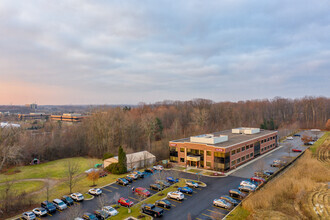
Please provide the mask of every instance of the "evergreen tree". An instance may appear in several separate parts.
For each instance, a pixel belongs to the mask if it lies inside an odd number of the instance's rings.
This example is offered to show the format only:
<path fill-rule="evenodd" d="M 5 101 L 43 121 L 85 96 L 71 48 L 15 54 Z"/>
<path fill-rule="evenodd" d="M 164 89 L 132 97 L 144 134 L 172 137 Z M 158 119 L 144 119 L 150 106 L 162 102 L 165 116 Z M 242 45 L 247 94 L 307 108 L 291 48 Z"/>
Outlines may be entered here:
<path fill-rule="evenodd" d="M 127 161 L 126 154 L 122 147 L 120 146 L 119 145 L 118 156 L 119 173 L 126 173 L 127 171 Z"/>

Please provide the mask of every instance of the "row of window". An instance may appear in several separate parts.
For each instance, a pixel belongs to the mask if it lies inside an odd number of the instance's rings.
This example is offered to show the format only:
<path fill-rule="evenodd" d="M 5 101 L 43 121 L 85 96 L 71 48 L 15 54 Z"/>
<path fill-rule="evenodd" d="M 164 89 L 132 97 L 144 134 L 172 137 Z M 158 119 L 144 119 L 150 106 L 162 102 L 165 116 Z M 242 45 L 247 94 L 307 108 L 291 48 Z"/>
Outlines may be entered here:
<path fill-rule="evenodd" d="M 200 154 L 201 155 L 205 153 L 203 152 L 205 151 L 201 150 L 187 149 L 187 153 Z M 206 151 L 207 155 L 208 156 L 212 156 L 212 152 L 210 151 Z M 180 152 L 185 152 L 185 148 L 180 148 Z"/>
<path fill-rule="evenodd" d="M 261 143 L 264 143 L 268 141 L 272 140 L 276 138 L 276 136 L 271 137 L 266 139 L 261 140 Z"/>
<path fill-rule="evenodd" d="M 231 151 L 231 155 L 235 155 L 236 153 L 240 153 L 242 150 L 242 152 L 251 148 L 253 148 L 253 144 L 249 145 L 247 145 L 237 149 Z"/>
<path fill-rule="evenodd" d="M 248 160 L 248 159 L 253 157 L 253 153 L 249 153 L 251 154 L 248 154 L 244 156 L 242 156 L 242 157 L 232 161 L 231 164 L 231 166 L 233 166 L 240 163 L 246 161 L 244 160 Z"/>
<path fill-rule="evenodd" d="M 273 144 L 268 146 L 261 149 L 261 152 L 265 151 L 273 147 L 275 147 L 275 143 Z"/>
<path fill-rule="evenodd" d="M 177 162 L 177 158 L 173 158 L 173 157 L 169 159 L 172 161 L 173 161 Z M 211 162 L 206 162 L 206 166 L 211 167 Z M 184 162 L 183 163 L 185 162 L 185 158 L 180 158 L 180 162 Z"/>

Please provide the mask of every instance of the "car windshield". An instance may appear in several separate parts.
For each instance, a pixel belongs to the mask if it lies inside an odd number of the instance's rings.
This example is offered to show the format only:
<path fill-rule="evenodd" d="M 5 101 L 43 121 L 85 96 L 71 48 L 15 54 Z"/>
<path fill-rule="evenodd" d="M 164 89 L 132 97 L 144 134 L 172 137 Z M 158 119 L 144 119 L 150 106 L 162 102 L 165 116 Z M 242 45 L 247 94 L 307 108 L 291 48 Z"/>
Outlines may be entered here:
<path fill-rule="evenodd" d="M 59 202 L 58 205 L 64 205 L 64 202 Z"/>
<path fill-rule="evenodd" d="M 149 191 L 145 189 L 143 190 L 142 191 L 142 192 L 147 193 Z"/>

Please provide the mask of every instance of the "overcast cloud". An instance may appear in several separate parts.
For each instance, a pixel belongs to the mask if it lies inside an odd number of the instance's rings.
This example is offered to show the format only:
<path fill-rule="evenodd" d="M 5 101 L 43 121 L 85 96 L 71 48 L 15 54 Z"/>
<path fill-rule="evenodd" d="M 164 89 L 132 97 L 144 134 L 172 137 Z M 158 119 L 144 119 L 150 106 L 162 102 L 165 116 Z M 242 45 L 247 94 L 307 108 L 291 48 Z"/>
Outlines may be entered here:
<path fill-rule="evenodd" d="M 0 2 L 0 104 L 23 104 L 35 101 L 40 104 L 135 104 L 142 101 L 148 103 L 167 99 L 178 100 L 186 100 L 194 98 L 207 98 L 215 101 L 271 98 L 278 96 L 293 98 L 307 96 L 330 96 L 330 2 L 326 0 L 311 1 L 305 0 L 270 1 L 238 0 L 204 1 L 80 1 L 19 1 L 9 0 Z"/>

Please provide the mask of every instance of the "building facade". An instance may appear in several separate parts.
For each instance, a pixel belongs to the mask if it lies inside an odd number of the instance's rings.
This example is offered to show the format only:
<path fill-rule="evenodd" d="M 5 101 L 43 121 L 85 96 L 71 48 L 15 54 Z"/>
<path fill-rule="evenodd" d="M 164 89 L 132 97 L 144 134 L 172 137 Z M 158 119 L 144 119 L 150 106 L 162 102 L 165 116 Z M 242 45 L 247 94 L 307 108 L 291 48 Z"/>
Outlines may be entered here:
<path fill-rule="evenodd" d="M 235 129 L 212 133 L 213 134 L 206 134 L 175 140 L 169 142 L 170 154 L 170 161 L 178 164 L 220 171 L 226 171 L 237 167 L 248 161 L 253 159 L 277 147 L 277 131 L 261 130 L 257 128 L 235 128 Z"/>

